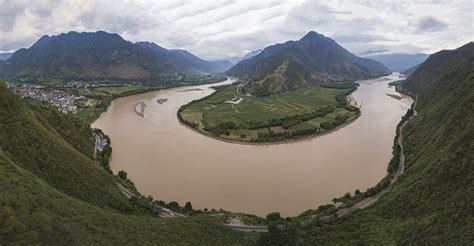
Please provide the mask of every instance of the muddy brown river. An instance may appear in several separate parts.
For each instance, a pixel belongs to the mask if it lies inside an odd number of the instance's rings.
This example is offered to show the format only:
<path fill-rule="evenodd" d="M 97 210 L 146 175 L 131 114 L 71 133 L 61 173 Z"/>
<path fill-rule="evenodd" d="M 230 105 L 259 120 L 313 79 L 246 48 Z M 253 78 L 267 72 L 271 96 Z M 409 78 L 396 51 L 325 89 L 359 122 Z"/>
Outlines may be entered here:
<path fill-rule="evenodd" d="M 377 183 L 385 174 L 391 155 L 396 126 L 413 101 L 405 96 L 400 100 L 385 94 L 399 95 L 394 88 L 388 87 L 388 83 L 399 78 L 397 73 L 389 76 L 360 82 L 360 87 L 351 95 L 361 107 L 361 116 L 354 122 L 334 132 L 321 136 L 293 142 L 273 145 L 246 145 L 219 141 L 200 134 L 180 124 L 176 115 L 178 108 L 184 104 L 212 93 L 211 85 L 192 86 L 162 90 L 116 99 L 92 126 L 103 130 L 111 138 L 113 151 L 111 159 L 111 167 L 114 173 L 124 169 L 142 194 L 151 195 L 156 199 L 167 201 L 178 201 L 182 206 L 187 201 L 191 201 L 194 208 L 222 208 L 229 211 L 250 213 L 263 216 L 270 212 L 278 211 L 285 216 L 294 216 L 310 208 L 316 208 L 320 205 L 331 203 L 331 199 L 359 189 L 363 191 Z M 144 111 L 144 117 L 138 116 L 133 109 L 138 102 L 144 102 L 147 106 Z M 232 83 L 235 79 L 231 79 L 220 84 Z M 161 104 L 156 101 L 159 99 L 168 99 Z"/>

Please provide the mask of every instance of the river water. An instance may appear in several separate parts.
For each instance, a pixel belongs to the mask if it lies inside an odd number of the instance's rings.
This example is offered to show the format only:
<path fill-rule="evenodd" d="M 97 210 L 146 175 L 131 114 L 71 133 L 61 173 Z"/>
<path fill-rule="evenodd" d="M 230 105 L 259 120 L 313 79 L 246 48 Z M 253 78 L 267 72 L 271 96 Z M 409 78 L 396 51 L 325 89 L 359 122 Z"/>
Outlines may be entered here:
<path fill-rule="evenodd" d="M 332 198 L 341 196 L 356 189 L 363 191 L 377 183 L 385 174 L 391 155 L 396 126 L 413 101 L 405 96 L 400 101 L 385 94 L 399 95 L 394 89 L 388 87 L 388 82 L 399 79 L 397 73 L 389 76 L 360 82 L 360 86 L 352 95 L 361 107 L 361 116 L 354 122 L 334 132 L 321 136 L 293 142 L 273 145 L 245 145 L 220 141 L 202 135 L 180 124 L 175 114 L 181 105 L 212 93 L 208 85 L 193 86 L 169 89 L 125 97 L 114 100 L 108 109 L 92 126 L 101 129 L 111 137 L 113 151 L 111 159 L 111 167 L 114 173 L 124 169 L 142 194 L 151 195 L 156 199 L 167 201 L 178 201 L 182 206 L 187 201 L 191 201 L 194 208 L 222 208 L 229 211 L 250 213 L 263 216 L 270 212 L 278 211 L 285 216 L 294 216 L 310 208 L 316 208 L 320 205 L 330 203 Z M 141 101 L 147 105 L 143 117 L 136 115 L 133 108 Z M 157 99 L 169 99 L 162 104 L 157 103 Z M 219 84 L 231 83 L 233 79 Z"/>

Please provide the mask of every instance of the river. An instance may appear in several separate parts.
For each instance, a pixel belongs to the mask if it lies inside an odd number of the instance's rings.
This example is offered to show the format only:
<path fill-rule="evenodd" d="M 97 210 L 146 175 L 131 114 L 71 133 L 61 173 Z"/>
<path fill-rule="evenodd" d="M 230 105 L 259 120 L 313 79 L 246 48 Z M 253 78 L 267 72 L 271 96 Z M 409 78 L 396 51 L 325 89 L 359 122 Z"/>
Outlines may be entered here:
<path fill-rule="evenodd" d="M 356 189 L 363 191 L 375 184 L 386 175 L 386 171 L 391 155 L 396 126 L 412 103 L 411 98 L 405 97 L 399 100 L 385 94 L 399 95 L 394 88 L 388 87 L 388 82 L 400 79 L 397 74 L 372 80 L 360 81 L 360 86 L 352 95 L 361 107 L 361 116 L 354 122 L 338 130 L 325 135 L 289 143 L 269 145 L 247 145 L 224 142 L 204 136 L 179 123 L 176 114 L 178 108 L 184 104 L 212 93 L 211 85 L 204 85 L 174 88 L 115 99 L 105 113 L 91 125 L 102 130 L 111 137 L 113 151 L 111 159 L 111 167 L 114 173 L 124 169 L 142 194 L 151 195 L 156 199 L 167 201 L 178 201 L 182 206 L 187 201 L 191 201 L 194 208 L 222 208 L 229 211 L 250 213 L 263 216 L 270 212 L 278 211 L 284 216 L 295 216 L 310 208 L 316 208 L 320 205 L 330 203 L 332 198 L 341 196 Z M 134 106 L 143 101 L 147 106 L 142 117 L 134 113 Z M 229 80 L 218 84 L 230 83 L 235 80 Z M 160 104 L 157 99 L 168 99 Z"/>

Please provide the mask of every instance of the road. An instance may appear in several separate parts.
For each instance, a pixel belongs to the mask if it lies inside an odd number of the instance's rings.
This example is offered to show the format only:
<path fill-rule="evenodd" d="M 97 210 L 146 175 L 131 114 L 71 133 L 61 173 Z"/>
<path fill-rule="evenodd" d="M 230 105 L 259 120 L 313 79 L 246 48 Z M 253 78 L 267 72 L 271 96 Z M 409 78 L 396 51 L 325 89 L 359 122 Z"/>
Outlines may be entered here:
<path fill-rule="evenodd" d="M 248 225 L 228 224 L 224 224 L 226 223 L 222 224 L 236 231 L 247 232 L 268 232 L 268 230 L 267 226 L 256 226 Z M 183 218 L 187 216 L 173 211 L 169 209 L 162 207 L 152 203 L 152 210 L 155 212 L 159 213 L 160 217 L 169 218 Z M 119 191 L 126 197 L 129 199 L 136 196 L 135 194 L 131 192 L 120 184 L 116 183 Z"/>
<path fill-rule="evenodd" d="M 162 217 L 169 218 L 181 218 L 186 217 L 185 215 L 171 211 L 171 210 L 157 205 L 150 202 L 152 207 L 152 210 L 157 213 Z M 131 192 L 127 189 L 121 185 L 117 183 L 118 188 L 121 193 L 126 197 L 129 199 L 136 196 L 135 194 Z"/>
<path fill-rule="evenodd" d="M 96 161 L 97 151 L 99 146 L 100 140 L 99 136 L 94 133 L 95 139 L 95 143 L 94 154 L 94 158 Z"/>
<path fill-rule="evenodd" d="M 379 198 L 391 189 L 398 179 L 403 173 L 405 169 L 405 160 L 403 142 L 403 129 L 411 119 L 417 115 L 416 106 L 418 97 L 417 95 L 413 104 L 413 115 L 403 123 L 400 127 L 399 135 L 397 141 L 398 145 L 400 146 L 400 150 L 399 167 L 394 177 L 391 181 L 389 185 L 381 191 L 375 195 L 367 198 L 355 204 L 351 207 L 337 211 L 336 214 L 325 216 L 318 219 L 321 221 L 327 221 L 335 218 L 336 217 L 342 217 L 350 214 L 356 210 L 365 208 L 377 202 Z"/>
<path fill-rule="evenodd" d="M 268 227 L 266 226 L 260 226 L 244 225 L 230 224 L 226 224 L 224 223 L 225 226 L 229 227 L 235 231 L 246 232 L 268 232 Z"/>

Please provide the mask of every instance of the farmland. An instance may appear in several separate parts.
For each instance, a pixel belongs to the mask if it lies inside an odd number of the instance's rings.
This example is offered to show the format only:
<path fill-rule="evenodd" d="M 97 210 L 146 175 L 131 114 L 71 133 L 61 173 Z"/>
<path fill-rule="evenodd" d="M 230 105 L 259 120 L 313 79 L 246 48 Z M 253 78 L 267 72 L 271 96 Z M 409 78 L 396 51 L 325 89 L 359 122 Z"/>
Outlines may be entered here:
<path fill-rule="evenodd" d="M 326 88 L 315 86 L 268 97 L 258 97 L 242 94 L 236 85 L 218 89 L 217 92 L 206 98 L 191 103 L 180 109 L 178 117 L 186 124 L 203 133 L 227 140 L 250 142 L 270 142 L 279 141 L 321 133 L 353 120 L 359 115 L 359 110 L 348 103 L 345 97 L 352 89 L 344 89 Z"/>

